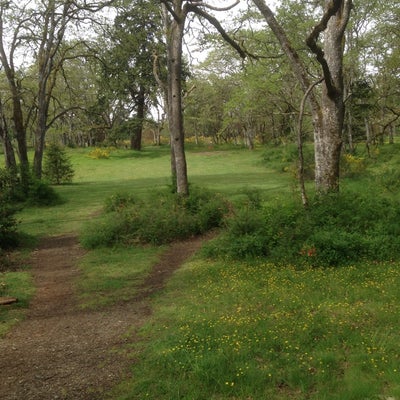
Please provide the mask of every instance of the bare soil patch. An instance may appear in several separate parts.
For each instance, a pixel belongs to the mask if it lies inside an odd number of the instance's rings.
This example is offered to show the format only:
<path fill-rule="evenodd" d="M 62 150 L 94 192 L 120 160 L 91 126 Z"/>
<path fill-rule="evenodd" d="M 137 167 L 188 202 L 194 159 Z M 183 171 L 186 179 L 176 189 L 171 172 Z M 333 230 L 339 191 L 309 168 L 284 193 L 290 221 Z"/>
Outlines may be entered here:
<path fill-rule="evenodd" d="M 163 288 L 168 277 L 189 257 L 201 246 L 202 239 L 198 238 L 174 244 L 166 251 L 143 284 L 136 298 L 132 301 L 97 311 L 82 311 L 77 305 L 73 282 L 78 275 L 77 262 L 84 254 L 84 250 L 79 246 L 76 236 L 68 235 L 44 239 L 32 255 L 31 264 L 37 291 L 29 310 L 27 318 L 16 326 L 6 337 L 0 340 L 0 400 L 32 400 L 63 399 L 86 400 L 105 399 L 104 393 L 129 373 L 129 368 L 134 361 L 129 345 L 136 341 L 136 333 L 151 313 L 151 305 L 150 296 Z"/>

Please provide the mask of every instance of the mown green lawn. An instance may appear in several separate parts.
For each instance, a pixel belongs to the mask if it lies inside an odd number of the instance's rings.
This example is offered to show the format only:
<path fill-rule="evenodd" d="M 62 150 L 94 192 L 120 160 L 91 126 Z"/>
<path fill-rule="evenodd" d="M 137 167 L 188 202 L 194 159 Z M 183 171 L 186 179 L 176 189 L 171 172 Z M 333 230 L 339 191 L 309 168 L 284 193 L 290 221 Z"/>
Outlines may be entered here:
<path fill-rule="evenodd" d="M 27 208 L 20 213 L 21 229 L 26 233 L 38 235 L 58 234 L 80 230 L 83 221 L 94 218 L 103 206 L 106 198 L 117 192 L 131 193 L 139 197 L 153 189 L 167 187 L 171 184 L 170 173 L 170 155 L 168 147 L 145 147 L 142 152 L 134 152 L 127 150 L 111 150 L 109 159 L 94 159 L 89 157 L 90 149 L 73 149 L 68 152 L 76 172 L 72 184 L 55 187 L 65 201 L 63 205 L 47 208 Z M 290 174 L 279 174 L 273 169 L 267 168 L 261 162 L 262 150 L 252 151 L 241 149 L 219 151 L 187 151 L 189 180 L 191 184 L 215 190 L 233 198 L 241 195 L 240 191 L 247 187 L 255 187 L 267 195 L 274 196 L 292 191 L 293 179 Z"/>

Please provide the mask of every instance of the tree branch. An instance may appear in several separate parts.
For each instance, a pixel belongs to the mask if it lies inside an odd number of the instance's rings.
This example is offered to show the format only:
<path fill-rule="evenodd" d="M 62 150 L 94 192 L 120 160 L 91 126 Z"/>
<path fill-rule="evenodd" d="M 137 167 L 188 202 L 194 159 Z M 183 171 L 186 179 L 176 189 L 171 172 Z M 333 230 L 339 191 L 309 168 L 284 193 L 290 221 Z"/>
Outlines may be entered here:
<path fill-rule="evenodd" d="M 207 12 L 196 5 L 192 4 L 193 3 L 188 3 L 188 10 L 194 13 L 199 16 L 204 18 L 214 26 L 226 42 L 236 50 L 239 54 L 242 59 L 246 58 L 247 54 L 241 46 L 237 42 L 233 40 L 225 30 L 217 19 Z"/>
<path fill-rule="evenodd" d="M 217 7 L 210 4 L 206 3 L 202 0 L 188 0 L 189 4 L 194 5 L 198 7 L 202 7 L 213 10 L 214 11 L 228 11 L 232 9 L 240 3 L 240 0 L 236 0 L 235 3 L 225 7 Z"/>
<path fill-rule="evenodd" d="M 326 30 L 329 22 L 332 17 L 336 15 L 343 6 L 343 0 L 331 0 L 328 4 L 323 16 L 320 22 L 315 26 L 310 34 L 306 40 L 306 44 L 315 55 L 317 60 L 320 64 L 322 68 L 329 97 L 330 96 L 335 96 L 338 91 L 334 84 L 329 66 L 325 57 L 324 51 L 322 49 L 317 43 L 320 34 Z M 342 21 L 341 29 L 345 28 L 347 21 L 344 24 Z M 349 1 L 345 3 L 352 3 Z"/>

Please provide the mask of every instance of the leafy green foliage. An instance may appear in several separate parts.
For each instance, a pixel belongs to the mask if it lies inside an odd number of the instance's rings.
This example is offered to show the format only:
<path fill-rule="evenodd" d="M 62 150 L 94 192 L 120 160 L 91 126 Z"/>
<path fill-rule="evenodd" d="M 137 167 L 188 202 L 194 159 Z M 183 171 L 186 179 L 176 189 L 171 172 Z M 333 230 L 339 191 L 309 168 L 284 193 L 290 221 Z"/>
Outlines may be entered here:
<path fill-rule="evenodd" d="M 347 265 L 363 259 L 372 259 L 378 261 L 387 261 L 400 256 L 400 248 L 399 229 L 396 222 L 400 217 L 400 210 L 397 201 L 383 198 L 373 194 L 358 194 L 349 192 L 314 199 L 307 209 L 289 201 L 275 205 L 266 206 L 263 210 L 239 210 L 226 221 L 227 232 L 206 247 L 206 254 L 213 256 L 224 254 L 229 257 L 242 259 L 248 257 L 266 257 L 278 263 L 294 263 L 298 265 L 325 266 Z"/>
<path fill-rule="evenodd" d="M 341 176 L 344 177 L 354 178 L 362 176 L 366 172 L 367 166 L 367 162 L 365 158 L 351 154 L 344 154 L 341 158 Z"/>
<path fill-rule="evenodd" d="M 272 146 L 265 149 L 262 156 L 262 160 L 266 167 L 271 168 L 279 172 L 290 172 L 294 177 L 298 177 L 298 149 L 294 142 L 279 146 Z M 314 170 L 315 166 L 313 146 L 307 145 L 303 145 L 303 155 L 304 161 L 303 172 L 305 179 L 314 179 Z"/>
<path fill-rule="evenodd" d="M 43 173 L 44 177 L 48 179 L 50 183 L 58 185 L 64 183 L 70 183 L 74 175 L 74 171 L 71 162 L 63 148 L 56 144 L 52 142 L 48 147 L 45 154 Z"/>
<path fill-rule="evenodd" d="M 87 225 L 81 236 L 81 242 L 85 247 L 92 248 L 103 246 L 112 246 L 117 244 L 146 243 L 157 245 L 203 233 L 220 225 L 227 208 L 223 198 L 211 192 L 202 189 L 192 188 L 191 193 L 187 198 L 166 191 L 152 193 L 151 197 L 135 201 L 132 196 L 121 194 L 116 194 L 106 202 L 105 213 L 101 220 Z"/>
<path fill-rule="evenodd" d="M 108 159 L 110 156 L 110 149 L 106 148 L 94 148 L 88 155 L 89 157 L 95 159 Z"/>
<path fill-rule="evenodd" d="M 26 200 L 26 204 L 30 206 L 52 206 L 57 205 L 62 203 L 62 200 L 58 193 L 46 182 L 37 179 L 33 177 L 29 187 L 28 195 Z"/>
<path fill-rule="evenodd" d="M 19 170 L 7 169 L 0 169 L 0 249 L 14 247 L 18 244 L 20 236 L 17 231 L 18 223 L 15 215 L 24 205 L 37 206 L 47 206 L 61 203 L 61 198 L 48 184 L 35 178 L 31 173 L 20 168 Z"/>
<path fill-rule="evenodd" d="M 128 193 L 119 192 L 111 196 L 106 199 L 104 208 L 106 212 L 112 212 L 121 211 L 127 207 L 131 206 L 136 203 L 135 202 L 134 196 Z"/>
<path fill-rule="evenodd" d="M 15 173 L 13 171 L 5 169 L 0 169 L 0 249 L 3 249 L 17 245 L 17 222 L 15 215 L 18 209 L 12 202 L 12 197 L 16 183 Z M 1 253 L 0 258 L 1 260 Z"/>
<path fill-rule="evenodd" d="M 376 177 L 376 182 L 378 186 L 381 186 L 384 190 L 392 193 L 396 193 L 397 192 L 399 187 L 400 187 L 400 172 L 398 168 L 389 167 L 385 167 Z"/>

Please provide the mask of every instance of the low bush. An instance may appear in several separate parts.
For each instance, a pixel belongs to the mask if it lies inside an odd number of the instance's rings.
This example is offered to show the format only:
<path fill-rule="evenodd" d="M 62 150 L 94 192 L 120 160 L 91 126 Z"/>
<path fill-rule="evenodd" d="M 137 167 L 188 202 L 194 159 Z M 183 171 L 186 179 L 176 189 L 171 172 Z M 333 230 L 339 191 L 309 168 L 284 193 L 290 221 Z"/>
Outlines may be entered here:
<path fill-rule="evenodd" d="M 17 230 L 17 226 L 18 224 L 15 215 L 18 210 L 12 198 L 16 182 L 15 174 L 13 171 L 5 169 L 0 169 L 0 261 L 2 257 L 1 249 L 5 249 L 16 245 L 18 241 Z"/>
<path fill-rule="evenodd" d="M 90 158 L 97 159 L 109 159 L 110 155 L 110 150 L 105 148 L 96 148 L 92 150 L 91 150 L 88 155 Z"/>
<path fill-rule="evenodd" d="M 226 203 L 223 198 L 211 192 L 198 188 L 192 188 L 189 197 L 184 197 L 164 191 L 153 193 L 148 199 L 134 200 L 132 196 L 121 194 L 114 195 L 106 201 L 105 212 L 100 221 L 86 225 L 81 235 L 81 243 L 87 248 L 91 248 L 121 244 L 133 244 L 137 243 L 158 245 L 204 233 L 213 228 L 220 226 L 227 209 Z"/>
<path fill-rule="evenodd" d="M 2 257 L 1 254 L 1 249 L 4 249 L 16 246 L 18 243 L 18 237 L 17 230 L 18 222 L 15 216 L 17 209 L 8 203 L 4 201 L 0 197 L 0 261 Z"/>
<path fill-rule="evenodd" d="M 341 158 L 340 162 L 341 172 L 341 176 L 345 177 L 352 178 L 358 177 L 364 174 L 367 168 L 367 163 L 365 157 L 357 156 L 352 154 L 346 153 Z"/>
<path fill-rule="evenodd" d="M 62 203 L 62 199 L 54 189 L 47 182 L 37 179 L 33 177 L 30 182 L 26 200 L 26 204 L 30 206 L 53 206 Z"/>
<path fill-rule="evenodd" d="M 381 187 L 386 191 L 389 192 L 393 193 L 397 192 L 400 185 L 400 172 L 398 168 L 386 167 L 380 172 L 381 173 L 376 174 L 376 184 Z"/>
<path fill-rule="evenodd" d="M 307 210 L 290 201 L 278 205 L 268 206 L 261 210 L 238 210 L 226 220 L 226 231 L 219 237 L 209 243 L 204 250 L 205 254 L 212 257 L 223 256 L 240 259 L 248 257 L 267 257 L 272 261 L 279 263 L 290 263 L 298 265 L 321 266 L 329 266 L 346 265 L 364 259 L 370 259 L 378 261 L 387 261 L 400 257 L 400 240 L 398 222 L 400 218 L 400 208 L 396 201 L 371 194 L 342 193 L 312 200 Z"/>
<path fill-rule="evenodd" d="M 20 168 L 16 170 L 10 169 L 0 169 L 0 249 L 11 248 L 17 246 L 21 238 L 21 234 L 17 232 L 18 222 L 16 218 L 16 213 L 23 208 L 24 205 L 35 206 L 48 206 L 61 203 L 61 199 L 54 189 L 44 182 L 37 179 L 26 169 Z"/>
<path fill-rule="evenodd" d="M 262 161 L 265 166 L 273 169 L 279 172 L 288 172 L 292 173 L 294 177 L 298 178 L 298 147 L 294 144 L 285 144 L 266 149 L 262 156 Z M 308 145 L 303 145 L 303 174 L 305 179 L 310 180 L 314 179 L 314 167 L 315 169 L 314 152 L 313 147 Z"/>
<path fill-rule="evenodd" d="M 120 192 L 113 195 L 106 199 L 105 205 L 104 208 L 106 212 L 109 212 L 120 211 L 125 208 L 134 204 L 135 204 L 135 200 L 134 196 L 128 193 L 124 193 Z"/>

